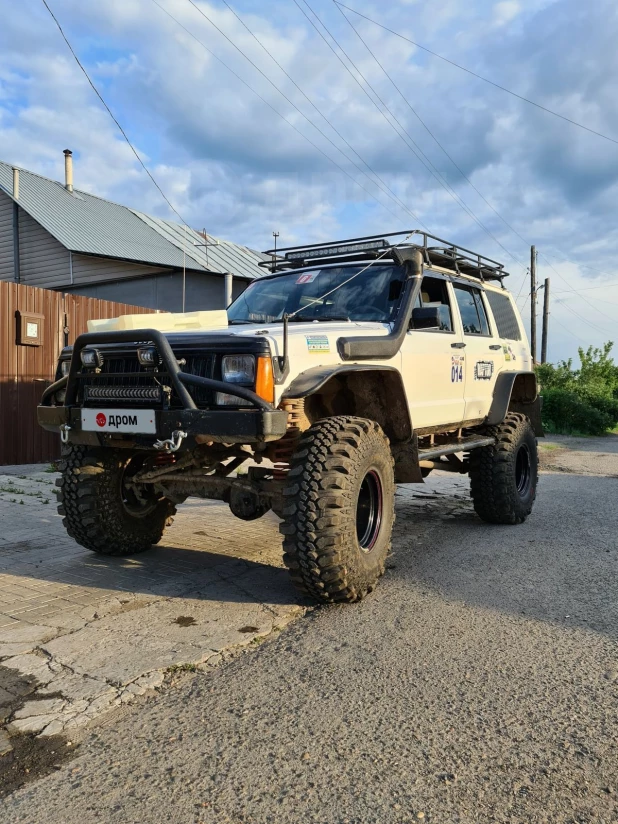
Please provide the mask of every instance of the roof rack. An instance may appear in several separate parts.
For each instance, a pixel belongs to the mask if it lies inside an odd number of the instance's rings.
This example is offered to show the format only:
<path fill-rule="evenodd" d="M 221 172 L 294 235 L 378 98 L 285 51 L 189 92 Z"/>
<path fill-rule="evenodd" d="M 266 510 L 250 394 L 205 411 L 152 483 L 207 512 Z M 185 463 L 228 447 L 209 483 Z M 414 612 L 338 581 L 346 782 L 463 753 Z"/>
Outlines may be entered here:
<path fill-rule="evenodd" d="M 379 259 L 392 260 L 394 249 L 417 248 L 422 252 L 425 264 L 429 266 L 437 266 L 464 275 L 483 280 L 497 280 L 501 282 L 509 274 L 499 262 L 420 230 L 410 230 L 379 235 L 354 238 L 339 241 L 267 250 L 264 254 L 269 255 L 271 260 L 261 262 L 257 265 L 267 268 L 273 273 L 309 266 L 314 262 L 343 263 Z M 387 239 L 403 237 L 398 243 Z"/>

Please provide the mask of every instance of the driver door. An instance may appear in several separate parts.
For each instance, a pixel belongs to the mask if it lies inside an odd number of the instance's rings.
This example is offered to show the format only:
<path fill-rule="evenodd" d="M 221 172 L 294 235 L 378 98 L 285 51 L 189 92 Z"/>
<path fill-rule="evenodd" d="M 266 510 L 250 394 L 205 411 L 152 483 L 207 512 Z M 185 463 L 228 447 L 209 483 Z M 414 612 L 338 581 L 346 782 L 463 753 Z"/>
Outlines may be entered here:
<path fill-rule="evenodd" d="M 445 278 L 427 275 L 423 278 L 420 295 L 416 307 L 439 307 L 441 320 L 439 328 L 425 329 L 409 329 L 401 349 L 402 361 L 402 373 L 414 430 L 442 425 L 462 423 L 464 413 L 465 352 L 462 331 L 457 312 L 454 308 L 452 288 Z"/>

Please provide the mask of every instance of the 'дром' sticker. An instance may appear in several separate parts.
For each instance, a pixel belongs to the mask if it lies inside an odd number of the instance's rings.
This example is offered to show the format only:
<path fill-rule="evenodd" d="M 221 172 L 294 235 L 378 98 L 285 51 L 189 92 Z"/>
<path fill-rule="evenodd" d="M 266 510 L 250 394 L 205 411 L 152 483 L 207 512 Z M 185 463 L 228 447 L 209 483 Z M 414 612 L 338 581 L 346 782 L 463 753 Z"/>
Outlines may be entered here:
<path fill-rule="evenodd" d="M 329 338 L 325 335 L 315 335 L 311 336 L 306 336 L 307 346 L 309 352 L 324 353 L 330 352 Z"/>
<path fill-rule="evenodd" d="M 295 284 L 305 284 L 312 283 L 315 279 L 319 273 L 317 272 L 302 274 L 297 278 Z"/>
<path fill-rule="evenodd" d="M 475 364 L 474 377 L 475 380 L 490 380 L 493 374 L 494 369 L 494 365 L 493 361 L 480 361 Z"/>
<path fill-rule="evenodd" d="M 451 361 L 451 383 L 459 383 L 463 381 L 464 356 L 452 356 Z"/>

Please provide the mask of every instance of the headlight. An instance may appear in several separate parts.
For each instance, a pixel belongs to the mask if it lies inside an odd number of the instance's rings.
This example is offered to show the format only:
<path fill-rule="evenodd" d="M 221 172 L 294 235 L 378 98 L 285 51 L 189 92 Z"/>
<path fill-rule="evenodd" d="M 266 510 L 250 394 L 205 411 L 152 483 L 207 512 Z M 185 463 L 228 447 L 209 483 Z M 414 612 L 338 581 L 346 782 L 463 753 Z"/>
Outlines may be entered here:
<path fill-rule="evenodd" d="M 61 374 L 63 377 L 68 376 L 70 369 L 71 361 L 69 360 L 62 360 L 60 363 L 60 370 Z"/>
<path fill-rule="evenodd" d="M 240 355 L 236 356 L 224 356 L 222 359 L 222 376 L 224 381 L 244 386 L 253 387 L 255 379 L 255 359 L 253 355 Z M 216 403 L 219 405 L 242 406 L 252 406 L 251 402 L 227 393 L 216 392 Z"/>
<path fill-rule="evenodd" d="M 253 386 L 255 378 L 255 359 L 253 355 L 240 355 L 238 356 L 224 356 L 222 360 L 222 374 L 223 380 L 228 382 L 242 385 Z"/>
<path fill-rule="evenodd" d="M 100 352 L 95 349 L 83 349 L 80 355 L 83 366 L 93 368 L 97 367 L 100 368 L 103 364 L 103 358 Z"/>

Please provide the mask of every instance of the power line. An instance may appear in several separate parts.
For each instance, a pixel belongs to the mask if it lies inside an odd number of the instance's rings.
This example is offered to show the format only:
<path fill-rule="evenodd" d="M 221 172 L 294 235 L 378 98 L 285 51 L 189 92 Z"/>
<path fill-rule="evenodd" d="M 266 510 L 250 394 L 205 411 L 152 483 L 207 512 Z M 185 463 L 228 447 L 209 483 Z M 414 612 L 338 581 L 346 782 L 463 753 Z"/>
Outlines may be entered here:
<path fill-rule="evenodd" d="M 583 295 L 579 295 L 580 299 L 586 303 L 598 313 L 612 322 L 616 324 L 616 319 L 602 312 L 591 304 L 589 300 Z M 567 286 L 571 286 L 564 276 L 558 272 L 545 255 L 541 253 L 541 257 L 545 260 L 554 273 L 560 277 L 562 281 L 566 283 Z"/>
<path fill-rule="evenodd" d="M 432 162 L 425 154 L 399 120 L 373 87 L 328 28 L 306 0 L 301 0 L 310 11 L 357 72 L 365 83 L 414 146 L 410 145 L 363 86 L 353 73 L 299 4 L 298 0 L 294 0 L 295 4 L 335 55 L 382 116 L 404 143 L 452 198 L 480 227 L 501 248 L 521 266 L 524 266 L 513 253 L 508 250 L 476 216 L 449 184 L 442 180 L 438 171 Z"/>
<path fill-rule="evenodd" d="M 402 39 L 420 49 L 493 86 L 541 110 L 593 134 L 613 143 L 618 144 L 618 140 L 597 131 L 552 110 L 501 85 L 453 61 L 410 39 L 352 8 L 336 0 L 337 4 L 379 27 Z"/>
<path fill-rule="evenodd" d="M 250 63 L 259 73 L 309 124 L 337 150 L 341 153 L 346 160 L 352 162 L 354 166 L 374 184 L 375 182 L 368 176 L 366 172 L 347 156 L 311 119 L 306 116 L 286 94 L 279 89 L 276 85 L 254 61 L 243 52 L 219 26 L 192 0 L 186 1 L 218 31 L 230 44 L 235 49 L 243 56 L 246 61 Z M 416 220 L 426 228 L 418 216 L 404 204 L 398 204 L 404 209 Z M 350 175 L 347 175 L 358 185 L 373 198 L 376 199 L 372 193 Z M 376 201 L 385 208 L 387 208 L 380 201 Z M 395 217 L 394 213 L 390 212 Z"/>
<path fill-rule="evenodd" d="M 451 162 L 464 179 L 501 220 L 507 228 L 521 240 L 528 245 L 528 241 L 504 218 L 468 177 L 414 108 L 357 29 L 343 11 L 338 0 L 332 1 L 344 19 L 353 30 L 359 39 L 413 114 L 419 121 L 444 154 Z M 545 254 L 540 254 L 556 274 L 569 285 L 566 280 L 552 265 Z M 517 295 L 521 294 L 525 281 L 525 277 Z M 607 319 L 614 320 L 606 314 Z"/>
<path fill-rule="evenodd" d="M 568 327 L 561 323 L 557 318 L 553 312 L 551 316 L 552 318 L 552 323 L 555 323 L 572 336 L 576 339 L 585 344 L 588 342 L 584 340 L 580 336 L 575 333 Z"/>
<path fill-rule="evenodd" d="M 156 0 L 151 1 L 191 37 L 214 59 L 222 65 L 265 104 L 269 108 L 307 142 L 345 175 L 368 194 L 374 200 L 394 217 L 398 219 L 396 215 L 384 204 L 379 201 L 358 181 L 301 131 L 246 81 L 226 63 L 213 52 L 192 32 L 176 18 Z M 423 225 L 421 220 L 415 216 L 416 220 Z"/>
<path fill-rule="evenodd" d="M 182 217 L 167 197 L 151 173 L 142 160 L 125 131 L 94 84 L 85 68 L 78 57 L 67 37 L 62 27 L 46 0 L 41 1 L 51 16 L 77 64 L 85 76 L 89 84 L 112 119 L 142 167 L 169 207 L 180 220 L 182 224 L 187 225 Z"/>
<path fill-rule="evenodd" d="M 553 293 L 555 294 L 560 294 L 575 293 L 577 294 L 582 291 L 587 291 L 605 288 L 609 288 L 618 287 L 618 282 L 614 282 L 607 284 L 602 284 L 597 286 L 587 287 L 581 287 L 581 289 L 576 289 L 562 290 Z"/>
<path fill-rule="evenodd" d="M 409 209 L 406 205 L 386 183 L 382 177 L 371 167 L 349 142 L 345 137 L 334 125 L 331 121 L 305 92 L 283 66 L 244 21 L 231 5 L 225 0 L 221 0 L 224 4 L 234 15 L 245 29 L 253 38 L 308 102 L 317 113 L 375 177 L 379 181 L 384 185 L 385 189 L 382 189 L 385 193 L 390 192 L 395 202 L 410 213 L 417 221 L 418 219 Z M 354 164 L 359 170 L 365 174 L 362 169 Z M 344 154 L 345 159 L 350 159 Z M 336 147 L 340 152 L 340 148 Z"/>

